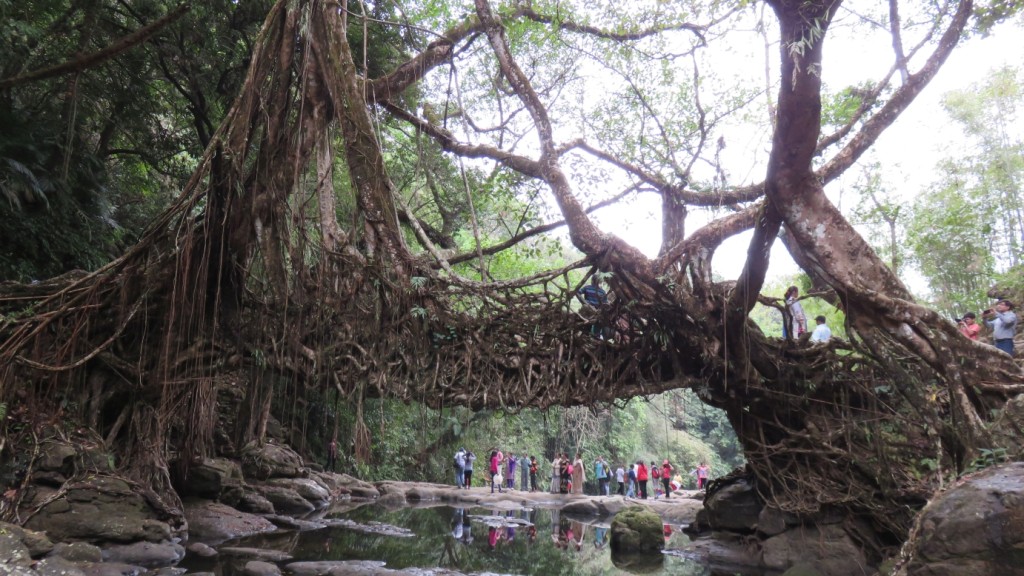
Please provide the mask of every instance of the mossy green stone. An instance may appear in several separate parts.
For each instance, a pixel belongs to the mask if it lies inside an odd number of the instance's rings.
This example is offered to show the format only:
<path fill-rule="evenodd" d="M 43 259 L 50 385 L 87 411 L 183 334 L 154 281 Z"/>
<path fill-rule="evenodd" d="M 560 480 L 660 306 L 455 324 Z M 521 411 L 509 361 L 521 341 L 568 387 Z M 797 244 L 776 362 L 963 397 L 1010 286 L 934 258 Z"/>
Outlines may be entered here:
<path fill-rule="evenodd" d="M 663 524 L 661 518 L 648 508 L 637 506 L 625 509 L 616 514 L 611 523 L 611 538 L 610 545 L 613 551 L 624 552 L 636 552 L 659 551 L 664 548 Z"/>

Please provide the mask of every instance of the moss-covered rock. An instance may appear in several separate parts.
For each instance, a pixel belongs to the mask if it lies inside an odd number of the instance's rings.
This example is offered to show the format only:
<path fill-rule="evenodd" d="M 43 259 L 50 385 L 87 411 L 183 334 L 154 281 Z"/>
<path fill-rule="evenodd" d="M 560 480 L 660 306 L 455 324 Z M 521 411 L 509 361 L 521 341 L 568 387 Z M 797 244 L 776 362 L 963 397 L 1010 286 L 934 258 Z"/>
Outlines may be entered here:
<path fill-rule="evenodd" d="M 625 509 L 616 514 L 611 523 L 611 549 L 616 552 L 640 552 L 659 551 L 664 548 L 664 539 L 663 524 L 659 515 L 645 507 L 638 506 Z"/>

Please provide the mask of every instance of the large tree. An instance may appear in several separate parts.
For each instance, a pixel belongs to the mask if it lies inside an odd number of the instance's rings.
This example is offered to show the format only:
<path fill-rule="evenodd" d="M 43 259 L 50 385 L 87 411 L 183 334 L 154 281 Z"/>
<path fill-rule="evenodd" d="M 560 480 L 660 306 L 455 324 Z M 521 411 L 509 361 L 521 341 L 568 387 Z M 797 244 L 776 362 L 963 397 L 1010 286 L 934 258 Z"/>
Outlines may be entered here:
<path fill-rule="evenodd" d="M 969 0 L 950 6 L 889 4 L 884 13 L 892 61 L 887 72 L 860 93 L 860 105 L 836 131 L 822 135 L 822 74 L 830 29 L 839 18 L 877 20 L 837 1 L 769 0 L 761 13 L 743 5 L 624 4 L 514 3 L 505 6 L 479 0 L 462 12 L 428 2 L 395 23 L 418 47 L 406 60 L 376 76 L 354 56 L 349 31 L 375 23 L 360 6 L 336 1 L 289 0 L 270 9 L 239 95 L 180 197 L 127 254 L 93 273 L 5 289 L 0 398 L 7 402 L 44 403 L 54 389 L 80 398 L 99 430 L 120 447 L 123 468 L 168 490 L 167 454 L 203 455 L 212 450 L 214 377 L 230 369 L 247 373 L 248 399 L 236 440 L 260 440 L 275 386 L 304 391 L 333 386 L 359 406 L 366 396 L 385 395 L 439 406 L 508 407 L 594 404 L 681 387 L 697 388 L 707 402 L 726 409 L 765 499 L 799 515 L 836 507 L 863 516 L 881 547 L 904 539 L 914 509 L 923 503 L 935 477 L 920 478 L 921 451 L 957 471 L 982 449 L 1007 441 L 999 420 L 1005 402 L 1021 390 L 1022 375 L 1009 356 L 962 338 L 952 324 L 918 303 L 824 194 L 824 187 L 854 163 L 925 87 L 964 34 L 975 8 Z M 756 84 L 729 90 L 716 85 L 721 61 L 703 55 L 730 41 L 729 30 L 750 18 L 772 35 L 765 177 L 730 186 L 722 129 L 747 102 L 759 101 Z M 850 342 L 812 348 L 767 337 L 748 319 L 768 271 L 770 247 L 780 235 L 798 263 L 845 314 Z M 441 241 L 453 203 L 421 209 L 430 195 L 451 199 L 458 188 L 430 182 L 437 171 L 410 172 L 411 187 L 397 187 L 389 167 L 400 143 L 422 141 L 427 160 L 441 148 L 459 169 L 471 249 Z M 661 205 L 662 247 L 652 258 L 595 224 L 596 209 L 639 194 L 656 194 Z M 583 260 L 529 277 L 495 278 L 488 267 L 502 253 L 561 225 Z M 737 282 L 715 282 L 711 262 L 723 239 L 752 229 L 745 269 Z M 594 312 L 573 303 L 582 277 L 599 270 L 615 300 Z M 488 218 L 477 218 L 478 188 L 518 191 L 523 201 Z M 550 196 L 559 216 L 538 223 L 537 186 Z M 686 227 L 688 214 L 710 208 L 719 216 L 691 232 Z M 612 341 L 592 337 L 592 324 L 615 327 Z M 598 96 L 584 76 L 614 78 Z M 352 207 L 338 220 L 340 196 Z M 504 227 L 504 239 L 485 244 Z"/>

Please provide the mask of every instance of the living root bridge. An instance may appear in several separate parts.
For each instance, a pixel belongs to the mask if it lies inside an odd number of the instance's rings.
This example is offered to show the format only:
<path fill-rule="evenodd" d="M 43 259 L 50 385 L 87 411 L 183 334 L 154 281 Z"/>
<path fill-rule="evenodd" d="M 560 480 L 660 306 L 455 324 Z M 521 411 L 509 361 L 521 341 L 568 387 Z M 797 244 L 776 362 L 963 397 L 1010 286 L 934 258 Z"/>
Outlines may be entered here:
<path fill-rule="evenodd" d="M 705 401 L 728 411 L 766 501 L 807 518 L 826 507 L 860 517 L 878 536 L 880 550 L 904 539 L 916 508 L 947 471 L 961 472 L 982 449 L 1020 447 L 1021 429 L 1003 414 L 1007 399 L 1019 395 L 1024 377 L 1008 356 L 962 338 L 951 324 L 917 303 L 823 195 L 827 174 L 812 171 L 820 132 L 820 42 L 781 57 L 783 75 L 772 152 L 762 200 L 721 226 L 681 238 L 653 260 L 593 224 L 559 165 L 561 153 L 543 102 L 519 67 L 500 19 L 484 0 L 475 1 L 476 13 L 384 79 L 362 79 L 357 72 L 339 3 L 291 0 L 274 4 L 261 31 L 242 90 L 181 195 L 126 254 L 95 272 L 52 279 L 34 286 L 0 286 L 0 404 L 32 415 L 32 425 L 62 411 L 94 428 L 115 448 L 120 467 L 173 502 L 169 457 L 187 474 L 190 461 L 215 453 L 216 375 L 239 370 L 251 375 L 234 445 L 262 440 L 276 393 L 302 399 L 326 398 L 332 389 L 360 406 L 366 396 L 392 397 L 437 406 L 511 409 L 608 403 L 680 387 L 694 387 Z M 449 57 L 456 43 L 486 39 L 499 74 L 529 113 L 543 148 L 541 160 L 455 142 L 451 135 L 407 113 L 399 118 L 446 150 L 490 157 L 505 168 L 541 183 L 555 196 L 582 262 L 514 282 L 468 281 L 452 263 L 484 259 L 484 248 L 448 259 L 418 224 L 389 179 L 374 112 L 401 109 L 383 97 L 397 95 Z M 790 236 L 793 252 L 816 283 L 829 287 L 846 314 L 849 345 L 807 348 L 769 338 L 748 318 L 766 276 L 769 251 L 780 228 Z M 783 48 L 825 34 L 833 3 L 770 1 L 781 24 Z M 747 266 L 738 283 L 716 283 L 711 276 L 711 257 L 722 239 L 747 225 L 755 228 Z M 596 267 L 605 277 L 615 301 L 597 311 L 577 308 L 574 294 Z M 972 11 L 965 1 L 949 19 L 933 59 L 941 63 Z M 865 120 L 872 133 L 854 137 L 836 161 L 851 163 L 887 119 Z M 353 211 L 346 227 L 337 220 L 335 184 L 345 184 Z M 931 61 L 912 86 L 894 98 L 903 107 L 937 65 Z M 424 249 L 418 254 L 406 245 L 406 234 L 414 234 Z M 357 445 L 368 446 L 366 427 L 357 427 Z"/>

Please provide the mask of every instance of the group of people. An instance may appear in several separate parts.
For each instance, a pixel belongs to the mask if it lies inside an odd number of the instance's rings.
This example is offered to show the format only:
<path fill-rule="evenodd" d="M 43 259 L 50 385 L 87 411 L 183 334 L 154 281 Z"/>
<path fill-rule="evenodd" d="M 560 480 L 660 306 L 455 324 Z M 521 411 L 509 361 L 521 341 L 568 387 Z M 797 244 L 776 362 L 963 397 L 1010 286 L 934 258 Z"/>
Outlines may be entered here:
<path fill-rule="evenodd" d="M 649 498 L 648 482 L 651 481 L 655 499 L 662 496 L 669 499 L 672 492 L 682 487 L 683 479 L 680 473 L 672 474 L 676 471 L 671 465 L 668 460 L 664 460 L 661 466 L 652 461 L 648 467 L 641 461 L 631 464 L 627 470 L 621 465 L 615 472 L 617 484 L 617 494 L 630 498 L 637 497 L 644 499 Z M 696 476 L 698 490 L 704 490 L 710 469 L 705 462 L 703 462 L 690 473 Z"/>
<path fill-rule="evenodd" d="M 784 318 L 783 327 L 783 337 L 787 339 L 801 339 L 807 331 L 807 322 L 805 313 L 799 300 L 799 288 L 791 285 L 786 291 L 784 296 L 787 318 Z M 825 316 L 819 315 L 815 318 L 816 326 L 808 339 L 813 343 L 827 343 L 832 337 L 831 329 L 827 325 L 827 320 Z"/>
<path fill-rule="evenodd" d="M 641 459 L 627 467 L 620 465 L 615 469 L 600 455 L 593 463 L 594 478 L 597 482 L 598 495 L 609 496 L 612 491 L 612 478 L 616 483 L 616 494 L 632 498 L 648 499 L 652 492 L 655 498 L 662 496 L 668 498 L 672 492 L 682 487 L 683 479 L 667 459 L 659 466 L 653 460 L 647 465 Z M 538 491 L 538 477 L 540 465 L 535 456 L 505 454 L 499 449 L 492 449 L 488 457 L 487 477 L 483 482 L 490 485 L 492 494 L 496 490 L 500 493 L 507 489 Z M 558 494 L 583 494 L 588 472 L 581 456 L 578 452 L 572 460 L 566 452 L 555 454 L 551 462 L 549 492 Z M 456 487 L 468 489 L 471 485 L 475 455 L 461 447 L 455 454 Z M 711 469 L 703 462 L 690 473 L 697 477 L 697 489 L 704 489 Z M 649 492 L 648 483 L 652 486 Z"/>
<path fill-rule="evenodd" d="M 1014 305 L 1010 300 L 1000 299 L 993 307 L 982 312 L 984 323 L 991 328 L 994 346 L 1012 356 L 1014 352 L 1014 338 L 1018 319 L 1013 311 Z M 783 324 L 783 338 L 799 339 L 807 332 L 807 323 L 805 314 L 799 300 L 799 288 L 791 285 L 786 291 L 784 296 L 786 312 Z M 972 340 L 979 341 L 982 327 L 977 321 L 977 315 L 973 312 L 968 312 L 957 320 L 958 328 L 963 335 Z M 832 335 L 824 316 L 818 315 L 815 320 L 817 325 L 808 339 L 813 343 L 824 343 L 829 341 Z"/>
<path fill-rule="evenodd" d="M 993 344 L 998 349 L 1003 351 L 1012 356 L 1014 352 L 1014 338 L 1016 330 L 1017 318 L 1013 310 L 1015 305 L 1010 301 L 1002 298 L 993 307 L 982 312 L 982 317 L 986 325 L 992 329 Z M 966 337 L 977 342 L 980 338 L 981 327 L 974 312 L 968 312 L 957 320 L 959 331 Z"/>
<path fill-rule="evenodd" d="M 535 457 L 524 454 L 517 456 L 511 453 L 507 455 L 497 449 L 492 449 L 488 457 L 488 466 L 487 470 L 488 476 L 484 481 L 490 484 L 492 494 L 496 488 L 499 492 L 503 492 L 505 488 L 515 489 L 517 485 L 516 478 L 518 470 L 519 478 L 518 486 L 524 491 L 529 486 L 530 491 L 537 491 L 537 478 L 538 464 Z M 467 489 L 471 486 L 470 478 L 466 478 L 464 485 L 458 485 Z M 458 475 L 458 453 L 456 453 L 456 471 Z"/>

